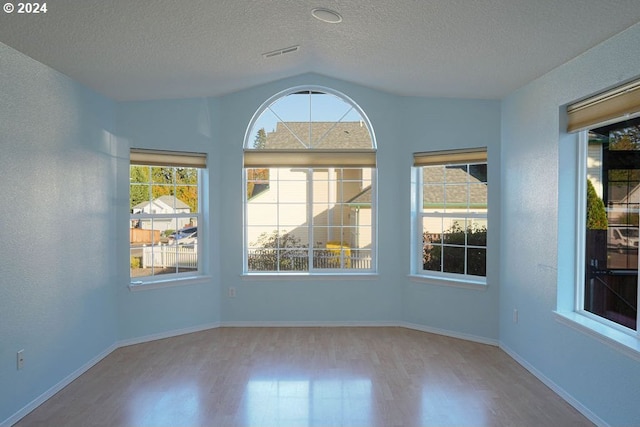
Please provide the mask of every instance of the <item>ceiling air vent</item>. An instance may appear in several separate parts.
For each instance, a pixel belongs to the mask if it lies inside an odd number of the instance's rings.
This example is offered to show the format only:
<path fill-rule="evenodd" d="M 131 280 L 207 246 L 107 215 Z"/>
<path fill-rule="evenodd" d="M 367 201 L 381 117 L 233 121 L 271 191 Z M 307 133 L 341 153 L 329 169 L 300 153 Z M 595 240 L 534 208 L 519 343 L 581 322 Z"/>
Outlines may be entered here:
<path fill-rule="evenodd" d="M 283 55 L 291 53 L 296 52 L 298 51 L 300 47 L 299 45 L 294 45 L 296 46 L 293 46 L 276 50 L 261 54 L 265 58 L 269 58 Z"/>

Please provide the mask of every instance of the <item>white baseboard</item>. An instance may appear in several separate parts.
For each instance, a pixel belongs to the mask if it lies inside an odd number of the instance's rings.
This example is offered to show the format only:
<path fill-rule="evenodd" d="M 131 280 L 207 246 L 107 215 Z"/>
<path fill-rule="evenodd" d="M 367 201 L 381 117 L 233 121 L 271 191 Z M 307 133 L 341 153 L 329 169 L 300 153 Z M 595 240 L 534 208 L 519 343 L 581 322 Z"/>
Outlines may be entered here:
<path fill-rule="evenodd" d="M 66 377 L 25 406 L 17 412 L 5 420 L 0 423 L 0 427 L 9 427 L 16 423 L 43 403 L 72 382 L 91 368 L 119 347 L 115 344 L 112 345 Z"/>
<path fill-rule="evenodd" d="M 163 339 L 206 330 L 220 327 L 222 325 L 218 322 L 201 325 L 192 327 L 168 331 L 129 339 L 121 340 L 116 343 L 116 348 L 119 348 L 142 343 Z"/>
<path fill-rule="evenodd" d="M 564 400 L 597 426 L 600 427 L 611 427 L 607 423 L 573 397 L 561 387 L 554 382 L 508 347 L 501 343 L 500 343 L 499 347 L 512 358 L 526 369 L 539 380 L 561 397 Z"/>
<path fill-rule="evenodd" d="M 407 322 L 399 322 L 398 326 L 404 327 L 408 329 L 416 330 L 429 333 L 460 339 L 473 342 L 495 346 L 499 346 L 499 341 L 494 339 L 468 334 L 458 332 L 454 331 L 431 327 L 426 326 Z"/>
<path fill-rule="evenodd" d="M 232 321 L 228 322 L 223 322 L 219 325 L 222 327 L 397 327 L 401 325 L 397 322 L 382 322 L 360 321 L 279 321 Z"/>

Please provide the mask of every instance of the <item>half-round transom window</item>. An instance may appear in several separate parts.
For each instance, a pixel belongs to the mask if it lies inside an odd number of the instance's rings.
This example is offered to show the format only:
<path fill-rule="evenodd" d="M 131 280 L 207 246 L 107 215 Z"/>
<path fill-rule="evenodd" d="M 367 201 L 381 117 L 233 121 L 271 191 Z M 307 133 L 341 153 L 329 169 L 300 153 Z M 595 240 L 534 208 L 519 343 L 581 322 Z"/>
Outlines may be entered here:
<path fill-rule="evenodd" d="M 279 94 L 265 102 L 252 121 L 245 139 L 245 150 L 371 150 L 376 148 L 370 125 L 364 114 L 356 104 L 345 96 L 328 90 L 310 87 L 292 89 Z"/>

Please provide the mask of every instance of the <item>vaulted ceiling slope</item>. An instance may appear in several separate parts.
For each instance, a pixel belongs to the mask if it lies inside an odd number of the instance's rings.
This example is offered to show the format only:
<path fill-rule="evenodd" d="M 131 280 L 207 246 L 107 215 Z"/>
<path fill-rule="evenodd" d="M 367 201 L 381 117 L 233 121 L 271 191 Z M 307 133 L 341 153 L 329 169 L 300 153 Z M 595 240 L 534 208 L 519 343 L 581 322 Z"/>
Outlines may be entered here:
<path fill-rule="evenodd" d="M 498 99 L 640 21 L 640 0 L 226 0 L 50 0 L 45 14 L 0 13 L 0 41 L 115 100 L 138 100 L 222 95 L 256 85 L 295 75 L 312 72 L 360 84 L 399 95 Z M 334 10 L 342 16 L 342 23 L 330 24 L 315 19 L 310 12 L 317 6 Z M 264 59 L 262 53 L 299 45 L 295 52 Z"/>

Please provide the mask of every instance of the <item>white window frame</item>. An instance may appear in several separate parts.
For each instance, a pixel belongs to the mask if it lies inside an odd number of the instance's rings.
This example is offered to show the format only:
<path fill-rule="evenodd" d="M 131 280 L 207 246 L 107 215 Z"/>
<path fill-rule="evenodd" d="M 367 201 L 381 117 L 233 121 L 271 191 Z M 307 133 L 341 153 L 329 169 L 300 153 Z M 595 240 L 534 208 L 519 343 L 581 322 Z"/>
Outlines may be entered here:
<path fill-rule="evenodd" d="M 205 257 L 207 245 L 204 237 L 208 228 L 206 222 L 203 199 L 204 195 L 203 186 L 207 174 L 206 155 L 202 153 L 177 152 L 158 150 L 132 149 L 130 155 L 131 159 L 130 166 L 179 168 L 180 167 L 197 168 L 198 190 L 198 205 L 197 212 L 164 214 L 144 213 L 129 213 L 129 222 L 130 226 L 134 221 L 150 221 L 166 219 L 190 219 L 195 218 L 198 229 L 198 242 L 195 246 L 197 255 L 197 270 L 183 273 L 172 273 L 135 277 L 130 277 L 129 289 L 133 291 L 143 290 L 205 282 L 211 278 L 205 274 Z M 131 250 L 131 243 L 129 243 L 129 254 Z"/>
<path fill-rule="evenodd" d="M 264 155 L 274 162 L 272 168 L 285 167 L 288 160 L 293 152 L 289 151 L 264 150 L 260 153 L 256 150 L 251 150 L 251 140 L 255 124 L 265 110 L 282 98 L 295 93 L 307 91 L 325 93 L 337 97 L 352 107 L 359 114 L 371 137 L 372 149 L 358 152 L 353 150 L 333 150 L 327 153 L 299 150 L 292 155 L 300 158 L 296 161 L 309 162 L 308 167 L 300 167 L 307 170 L 306 189 L 307 222 L 309 225 L 308 242 L 314 242 L 313 235 L 313 213 L 311 207 L 313 203 L 313 181 L 309 177 L 314 169 L 348 169 L 369 167 L 359 163 L 363 158 L 365 164 L 369 163 L 369 159 L 373 158 L 375 163 L 376 149 L 376 143 L 374 131 L 365 113 L 352 99 L 340 92 L 327 87 L 312 85 L 304 85 L 290 88 L 274 95 L 264 102 L 253 116 L 247 128 L 244 141 L 245 159 L 249 156 L 254 160 L 255 154 Z M 248 252 L 250 244 L 247 231 L 249 226 L 248 222 L 247 177 L 247 166 L 243 170 L 243 277 L 250 277 L 267 278 L 271 276 L 278 278 L 295 277 L 347 277 L 368 276 L 377 275 L 378 264 L 377 241 L 377 166 L 371 167 L 371 263 L 369 269 L 340 268 L 313 268 L 312 244 L 308 244 L 309 264 L 309 269 L 304 271 L 254 271 L 248 269 Z M 344 161 L 353 164 L 340 166 L 332 163 L 333 159 L 349 159 Z M 269 164 L 259 167 L 270 168 Z M 322 163 L 315 166 L 310 165 L 318 162 Z"/>
<path fill-rule="evenodd" d="M 409 276 L 413 280 L 433 284 L 483 290 L 487 288 L 487 277 L 474 275 L 423 270 L 423 218 L 427 217 L 436 218 L 451 218 L 482 219 L 488 222 L 489 206 L 488 199 L 486 212 L 476 212 L 472 211 L 464 212 L 423 212 L 424 195 L 423 166 L 413 166 L 411 172 L 411 192 L 412 196 L 411 205 L 411 272 Z M 488 164 L 488 160 L 483 161 L 465 160 L 465 156 L 475 157 L 477 152 L 487 152 L 486 146 L 480 149 L 452 150 L 432 153 L 425 153 L 434 159 L 433 165 L 452 166 L 459 165 L 480 164 L 484 163 Z M 488 268 L 489 252 L 489 228 L 487 224 L 487 245 L 485 246 L 486 254 L 485 263 Z M 443 159 L 453 156 L 461 158 L 459 162 L 449 162 L 445 160 L 438 164 L 441 155 Z"/>
<path fill-rule="evenodd" d="M 627 335 L 636 339 L 638 351 L 640 348 L 640 316 L 637 316 L 636 323 L 636 330 L 631 329 L 590 312 L 584 309 L 585 287 L 585 280 L 586 274 L 585 270 L 586 260 L 586 201 L 587 183 L 588 130 L 581 130 L 578 136 L 578 158 L 577 183 L 576 185 L 578 190 L 576 211 L 577 217 L 576 223 L 578 232 L 576 238 L 576 251 L 577 257 L 575 277 L 576 277 L 575 290 L 575 313 L 593 322 L 600 324 L 604 328 L 595 328 L 602 331 L 605 328 L 610 330 L 604 334 L 616 336 L 620 333 Z M 640 280 L 637 285 L 639 290 L 637 304 L 640 304 Z M 640 266 L 639 268 L 639 281 L 640 279 Z"/>

